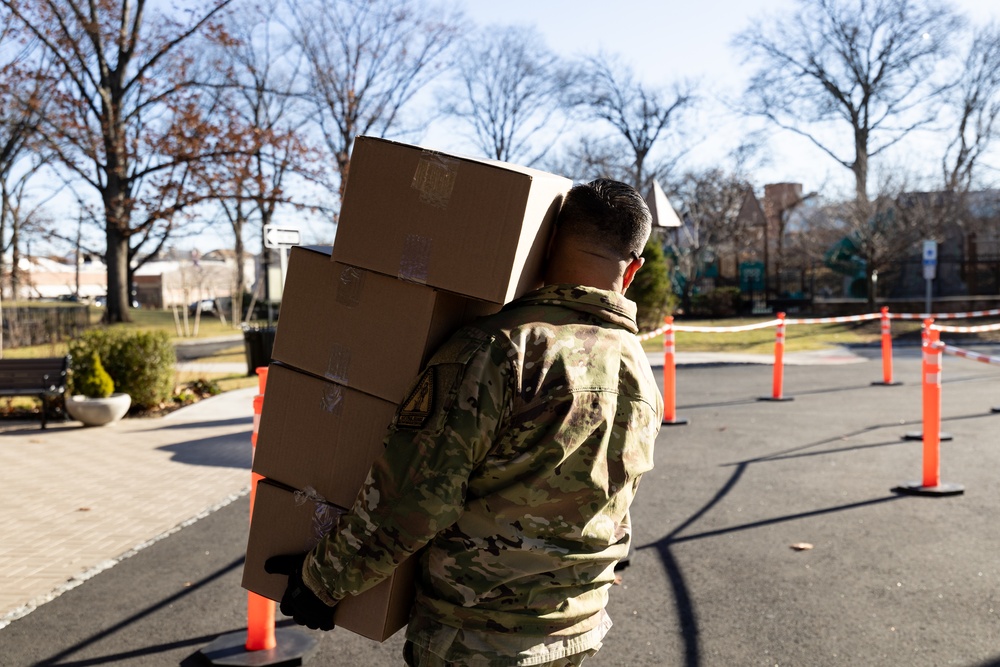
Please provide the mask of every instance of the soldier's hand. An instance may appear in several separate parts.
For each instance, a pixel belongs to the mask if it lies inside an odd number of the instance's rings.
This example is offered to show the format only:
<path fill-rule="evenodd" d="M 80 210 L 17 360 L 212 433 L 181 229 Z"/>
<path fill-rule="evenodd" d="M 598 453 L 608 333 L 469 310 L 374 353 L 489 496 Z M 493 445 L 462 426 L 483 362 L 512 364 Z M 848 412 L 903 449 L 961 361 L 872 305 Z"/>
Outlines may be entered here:
<path fill-rule="evenodd" d="M 329 606 L 314 594 L 304 582 L 302 578 L 302 567 L 306 554 L 299 554 L 275 556 L 267 559 L 264 566 L 265 571 L 271 574 L 284 574 L 288 576 L 288 584 L 280 602 L 280 611 L 291 618 L 297 623 L 313 629 L 328 631 L 334 628 L 333 614 L 334 607 Z"/>

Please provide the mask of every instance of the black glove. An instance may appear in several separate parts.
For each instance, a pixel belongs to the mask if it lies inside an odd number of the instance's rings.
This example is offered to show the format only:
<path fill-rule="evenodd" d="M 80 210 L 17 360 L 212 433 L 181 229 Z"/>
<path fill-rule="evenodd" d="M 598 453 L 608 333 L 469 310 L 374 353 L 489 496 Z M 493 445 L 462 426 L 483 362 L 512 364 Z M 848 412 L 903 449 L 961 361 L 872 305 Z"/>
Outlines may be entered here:
<path fill-rule="evenodd" d="M 288 584 L 280 602 L 280 611 L 291 618 L 297 623 L 312 629 L 328 631 L 334 629 L 333 613 L 335 608 L 328 605 L 314 594 L 302 579 L 302 567 L 306 554 L 298 554 L 274 556 L 266 560 L 264 568 L 267 573 L 288 575 Z"/>

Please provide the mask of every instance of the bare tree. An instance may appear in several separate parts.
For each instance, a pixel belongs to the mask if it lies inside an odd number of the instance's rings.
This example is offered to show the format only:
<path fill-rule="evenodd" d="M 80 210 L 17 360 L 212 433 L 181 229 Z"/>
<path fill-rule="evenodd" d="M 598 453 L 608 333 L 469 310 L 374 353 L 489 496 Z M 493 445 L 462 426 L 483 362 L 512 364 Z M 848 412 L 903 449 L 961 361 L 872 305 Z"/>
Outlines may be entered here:
<path fill-rule="evenodd" d="M 672 197 L 679 209 L 683 222 L 667 239 L 667 252 L 674 258 L 674 281 L 684 309 L 690 313 L 692 296 L 699 275 L 706 265 L 714 262 L 720 252 L 729 251 L 739 253 L 753 231 L 741 227 L 740 212 L 746 193 L 752 187 L 744 178 L 716 168 L 699 173 L 687 172 L 674 187 Z"/>
<path fill-rule="evenodd" d="M 968 191 L 974 180 L 975 170 L 984 154 L 988 151 L 1000 128 L 998 121 L 1000 114 L 1000 24 L 995 23 L 976 29 L 967 51 L 964 64 L 955 87 L 947 97 L 949 105 L 955 112 L 957 123 L 942 162 L 944 189 L 950 192 Z"/>
<path fill-rule="evenodd" d="M 244 232 L 249 222 L 254 221 L 262 227 L 270 224 L 279 206 L 294 204 L 287 192 L 289 178 L 297 174 L 312 175 L 308 164 L 315 157 L 306 142 L 308 134 L 303 131 L 308 115 L 303 101 L 302 54 L 288 44 L 288 37 L 274 21 L 279 2 L 272 0 L 262 4 L 258 13 L 234 15 L 226 24 L 231 41 L 220 47 L 219 58 L 227 64 L 226 70 L 229 76 L 222 102 L 228 114 L 236 119 L 237 133 L 228 141 L 236 150 L 216 161 L 200 175 L 203 185 L 214 198 L 233 231 L 235 243 L 237 295 L 242 293 L 247 283 L 242 259 L 245 251 Z M 238 300 L 234 298 L 234 322 L 237 317 Z M 244 127 L 254 128 L 253 133 L 241 132 Z"/>
<path fill-rule="evenodd" d="M 32 186 L 46 166 L 45 160 L 33 155 L 20 161 L 16 176 L 7 176 L 0 178 L 0 196 L 3 202 L 2 210 L 3 220 L 0 224 L 0 253 L 10 252 L 11 262 L 9 277 L 10 295 L 16 299 L 20 293 L 23 277 L 21 273 L 20 262 L 24 241 L 44 232 L 50 222 L 45 205 L 52 196 L 40 199 L 31 195 Z M 10 232 L 9 238 L 3 243 L 6 229 Z"/>
<path fill-rule="evenodd" d="M 197 38 L 225 38 L 212 21 L 233 0 L 213 0 L 170 15 L 148 7 L 146 0 L 0 0 L 0 6 L 9 12 L 17 35 L 37 41 L 45 58 L 53 60 L 52 72 L 38 71 L 54 100 L 38 130 L 60 163 L 93 189 L 103 203 L 108 273 L 108 320 L 128 321 L 130 261 L 142 244 L 154 243 L 153 255 L 170 233 L 176 213 L 195 201 L 191 171 L 208 155 L 220 149 L 217 128 L 210 125 L 204 115 L 195 69 L 201 64 L 193 52 Z"/>
<path fill-rule="evenodd" d="M 584 60 L 578 67 L 573 83 L 567 92 L 566 103 L 586 119 L 608 124 L 612 127 L 617 138 L 629 146 L 630 176 L 627 180 L 641 192 L 648 191 L 655 173 L 668 171 L 672 165 L 684 152 L 679 143 L 683 136 L 681 121 L 682 113 L 693 106 L 695 100 L 690 83 L 678 83 L 669 91 L 646 85 L 636 79 L 632 69 L 613 57 L 602 54 Z M 651 169 L 646 162 L 652 158 L 654 149 L 670 140 L 676 141 L 665 156 L 666 163 Z"/>
<path fill-rule="evenodd" d="M 913 195 L 905 180 L 893 175 L 885 175 L 880 178 L 876 196 L 863 201 L 834 202 L 824 208 L 823 215 L 816 218 L 813 222 L 825 222 L 830 228 L 822 234 L 828 241 L 825 263 L 841 273 L 863 281 L 869 304 L 875 306 L 874 276 L 878 274 L 880 283 L 893 279 L 893 269 L 898 267 L 900 258 L 912 252 L 921 239 L 937 237 L 941 234 L 939 216 L 929 215 L 935 205 L 924 195 Z M 814 224 L 812 232 L 819 233 Z"/>
<path fill-rule="evenodd" d="M 461 17 L 441 7 L 414 0 L 308 0 L 301 2 L 289 0 L 289 8 L 293 17 L 291 31 L 308 64 L 308 96 L 315 109 L 315 119 L 326 147 L 336 163 L 338 180 L 336 191 L 342 197 L 347 177 L 350 155 L 355 137 L 361 135 L 385 136 L 391 131 L 399 129 L 403 109 L 424 86 L 442 71 L 445 65 L 444 55 L 461 32 Z"/>
<path fill-rule="evenodd" d="M 933 118 L 933 110 L 926 104 L 940 94 L 945 86 L 936 82 L 936 71 L 949 50 L 949 39 L 964 23 L 948 6 L 935 0 L 799 0 L 799 8 L 790 18 L 772 17 L 757 19 L 733 40 L 735 45 L 756 68 L 744 95 L 748 113 L 763 116 L 778 126 L 805 137 L 855 175 L 855 197 L 860 204 L 868 200 L 869 161 Z"/>
<path fill-rule="evenodd" d="M 631 149 L 624 141 L 616 137 L 594 137 L 584 134 L 568 144 L 556 154 L 546 155 L 541 167 L 553 173 L 562 174 L 576 181 L 588 181 L 598 177 L 603 177 L 629 183 L 633 182 L 634 174 L 632 162 L 628 158 Z"/>
<path fill-rule="evenodd" d="M 20 238 L 26 222 L 34 216 L 27 192 L 29 183 L 40 171 L 46 160 L 43 154 L 37 153 L 34 138 L 43 113 L 46 97 L 44 87 L 40 86 L 25 66 L 25 62 L 31 58 L 34 45 L 30 42 L 24 46 L 17 44 L 10 27 L 9 16 L 0 13 L 3 23 L 0 29 L 0 52 L 8 57 L 0 64 L 0 277 L 4 272 L 4 254 L 11 252 L 10 287 L 12 296 L 18 293 Z"/>
<path fill-rule="evenodd" d="M 552 129 L 554 118 L 560 109 L 559 100 L 562 90 L 567 84 L 567 74 L 558 57 L 547 48 L 538 32 L 531 28 L 512 26 L 492 26 L 477 31 L 463 41 L 456 67 L 457 86 L 452 86 L 453 93 L 446 96 L 445 111 L 471 127 L 471 139 L 486 156 L 503 161 L 519 161 L 530 166 L 543 157 L 552 145 L 552 137 L 547 137 L 544 146 L 540 147 L 533 141 L 542 131 Z"/>

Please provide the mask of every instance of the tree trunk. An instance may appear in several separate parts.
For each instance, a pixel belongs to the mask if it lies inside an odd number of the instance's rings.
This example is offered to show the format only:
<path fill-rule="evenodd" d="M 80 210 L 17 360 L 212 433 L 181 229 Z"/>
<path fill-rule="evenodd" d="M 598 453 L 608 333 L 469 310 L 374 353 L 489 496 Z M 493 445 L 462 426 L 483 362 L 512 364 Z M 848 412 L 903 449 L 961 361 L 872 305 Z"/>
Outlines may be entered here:
<path fill-rule="evenodd" d="M 243 286 L 246 282 L 246 272 L 243 266 L 243 221 L 242 212 L 237 212 L 237 217 L 233 224 L 233 231 L 236 235 L 236 242 L 233 248 L 236 253 L 236 289 L 233 290 L 232 306 L 230 314 L 234 323 L 239 322 L 243 317 Z"/>
<path fill-rule="evenodd" d="M 6 182 L 0 177 L 0 298 L 2 298 L 3 292 L 3 281 L 4 269 L 3 252 L 5 245 L 4 240 L 6 237 L 6 224 L 8 217 L 8 198 Z"/>
<path fill-rule="evenodd" d="M 129 311 L 128 254 L 128 237 L 109 221 L 106 232 L 107 250 L 106 254 L 107 272 L 107 304 L 106 321 L 110 323 L 131 322 Z"/>
<path fill-rule="evenodd" d="M 12 219 L 11 238 L 10 244 L 12 261 L 11 262 L 10 277 L 11 299 L 16 301 L 19 297 L 19 292 L 21 281 L 21 273 L 19 264 L 21 256 L 19 245 L 20 241 L 19 236 L 19 227 L 16 218 Z"/>
<path fill-rule="evenodd" d="M 866 273 L 865 278 L 867 303 L 870 310 L 873 310 L 876 304 L 875 283 L 872 278 L 873 271 L 875 267 L 875 261 L 871 252 L 866 253 L 865 270 Z"/>
<path fill-rule="evenodd" d="M 130 286 L 129 253 L 131 205 L 127 179 L 123 175 L 121 164 L 125 163 L 114 149 L 116 143 L 106 140 L 108 156 L 107 181 L 102 191 L 105 216 L 107 283 L 107 302 L 106 319 L 107 323 L 119 323 L 131 321 L 129 309 L 130 303 Z"/>
<path fill-rule="evenodd" d="M 854 163 L 851 167 L 855 177 L 856 185 L 856 201 L 859 203 L 868 203 L 867 185 L 868 165 L 867 134 L 862 130 L 858 129 L 855 132 L 855 143 L 856 157 Z"/>
<path fill-rule="evenodd" d="M 641 193 L 645 192 L 644 184 L 643 181 L 645 176 L 644 171 L 644 161 L 646 156 L 646 152 L 637 150 L 635 158 L 634 187 Z"/>

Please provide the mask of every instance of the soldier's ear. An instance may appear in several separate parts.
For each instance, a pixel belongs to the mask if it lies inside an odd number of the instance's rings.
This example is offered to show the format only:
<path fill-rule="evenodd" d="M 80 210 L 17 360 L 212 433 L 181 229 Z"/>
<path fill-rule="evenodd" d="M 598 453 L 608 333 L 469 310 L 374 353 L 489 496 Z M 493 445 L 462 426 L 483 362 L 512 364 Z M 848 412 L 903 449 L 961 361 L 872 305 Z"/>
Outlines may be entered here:
<path fill-rule="evenodd" d="M 644 264 L 645 258 L 641 257 L 633 257 L 629 262 L 625 269 L 623 276 L 623 286 L 622 291 L 624 293 L 632 282 L 637 272 Z"/>

